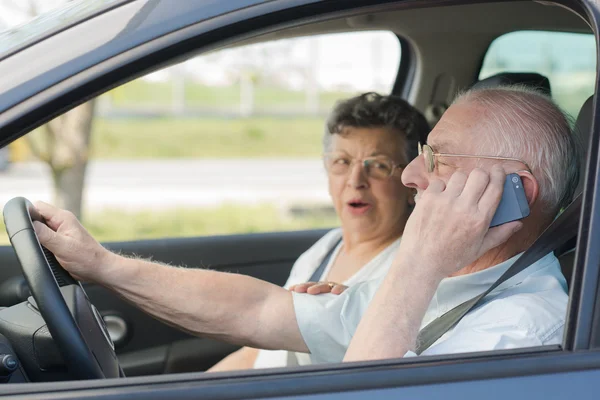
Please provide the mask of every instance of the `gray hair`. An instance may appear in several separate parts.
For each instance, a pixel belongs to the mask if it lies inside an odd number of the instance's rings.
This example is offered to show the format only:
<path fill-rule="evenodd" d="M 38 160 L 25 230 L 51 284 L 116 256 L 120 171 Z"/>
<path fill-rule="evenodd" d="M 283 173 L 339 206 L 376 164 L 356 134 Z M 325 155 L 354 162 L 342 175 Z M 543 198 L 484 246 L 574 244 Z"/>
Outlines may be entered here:
<path fill-rule="evenodd" d="M 407 163 L 417 156 L 417 142 L 425 143 L 430 128 L 423 115 L 414 107 L 400 97 L 392 95 L 383 96 L 373 92 L 369 92 L 361 95 L 337 102 L 327 119 L 323 141 L 324 150 L 328 152 L 331 147 L 331 139 L 334 134 L 344 135 L 344 128 L 350 127 L 359 128 L 387 128 L 401 138 L 404 145 L 403 154 Z"/>
<path fill-rule="evenodd" d="M 571 128 L 571 119 L 547 96 L 533 89 L 518 85 L 470 90 L 458 95 L 453 104 L 470 102 L 481 105 L 487 109 L 484 125 L 494 134 L 487 134 L 481 146 L 481 151 L 492 152 L 488 155 L 518 158 L 527 162 L 539 183 L 540 199 L 548 208 L 548 212 L 553 214 L 570 203 L 579 182 L 581 147 Z"/>

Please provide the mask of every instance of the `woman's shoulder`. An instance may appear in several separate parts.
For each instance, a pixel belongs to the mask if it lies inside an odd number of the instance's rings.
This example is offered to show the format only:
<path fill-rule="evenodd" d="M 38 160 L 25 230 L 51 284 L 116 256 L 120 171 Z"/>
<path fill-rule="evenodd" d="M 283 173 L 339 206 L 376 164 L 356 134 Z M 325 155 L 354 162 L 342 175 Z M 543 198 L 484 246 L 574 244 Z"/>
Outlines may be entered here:
<path fill-rule="evenodd" d="M 300 256 L 296 261 L 291 271 L 290 276 L 285 286 L 300 282 L 305 282 L 312 274 L 325 255 L 335 246 L 338 244 L 342 236 L 342 232 L 341 228 L 334 228 L 325 234 L 303 253 Z"/>
<path fill-rule="evenodd" d="M 342 237 L 342 229 L 338 227 L 339 228 L 334 228 L 329 231 L 318 240 L 315 244 L 316 245 L 321 242 L 325 243 L 326 244 L 337 244 Z"/>
<path fill-rule="evenodd" d="M 322 256 L 331 250 L 335 246 L 339 243 L 342 237 L 342 232 L 341 228 L 334 228 L 325 234 L 303 253 L 300 257 L 308 257 L 313 256 L 318 258 L 322 258 Z"/>

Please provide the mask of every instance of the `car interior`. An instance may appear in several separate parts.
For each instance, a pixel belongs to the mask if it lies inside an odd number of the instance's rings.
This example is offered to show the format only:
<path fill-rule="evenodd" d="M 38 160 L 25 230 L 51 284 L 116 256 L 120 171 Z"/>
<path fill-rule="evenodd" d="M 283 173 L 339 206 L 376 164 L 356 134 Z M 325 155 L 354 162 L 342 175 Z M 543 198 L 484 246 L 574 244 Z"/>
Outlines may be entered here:
<path fill-rule="evenodd" d="M 511 32 L 530 31 L 560 32 L 592 35 L 592 30 L 585 18 L 566 6 L 544 1 L 504 1 L 429 7 L 390 4 L 388 10 L 372 12 L 367 8 L 306 20 L 290 25 L 266 28 L 261 32 L 222 44 L 219 49 L 290 38 L 333 33 L 364 31 L 391 31 L 400 38 L 402 55 L 393 92 L 405 97 L 425 114 L 432 126 L 439 120 L 458 91 L 473 87 L 492 87 L 511 83 L 535 88 L 553 96 L 552 82 L 542 71 L 522 70 L 507 70 L 479 80 L 479 74 L 487 51 L 496 39 Z M 239 347 L 210 339 L 194 337 L 157 321 L 101 286 L 83 284 L 87 294 L 105 321 L 125 376 L 138 376 L 204 371 Z M 295 260 L 328 230 L 319 229 L 305 231 L 240 234 L 235 235 L 160 239 L 105 243 L 109 249 L 126 254 L 134 254 L 174 265 L 200 266 L 207 265 L 216 270 L 242 273 L 280 285 L 284 283 Z M 11 307 L 26 300 L 30 293 L 21 272 L 19 263 L 11 246 L 2 246 L 0 252 L 0 307 Z M 593 103 L 593 95 L 582 102 L 573 130 L 585 148 L 590 138 Z M 555 250 L 570 288 L 572 283 L 576 243 L 575 239 Z M 49 375 L 40 374 L 38 380 L 56 379 L 64 369 L 64 365 L 47 364 Z M 578 193 L 582 192 L 586 174 L 581 175 Z M 587 158 L 582 158 L 581 165 L 584 172 Z"/>

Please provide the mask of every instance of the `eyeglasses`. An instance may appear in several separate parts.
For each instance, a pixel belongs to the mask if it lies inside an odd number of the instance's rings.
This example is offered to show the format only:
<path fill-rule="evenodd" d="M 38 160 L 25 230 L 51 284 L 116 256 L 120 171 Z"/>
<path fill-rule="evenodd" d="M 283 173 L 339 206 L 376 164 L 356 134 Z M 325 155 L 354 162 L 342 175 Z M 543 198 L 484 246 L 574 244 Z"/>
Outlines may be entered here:
<path fill-rule="evenodd" d="M 435 170 L 435 157 L 453 157 L 474 158 L 491 159 L 496 160 L 511 161 L 515 161 L 524 164 L 527 168 L 527 170 L 531 172 L 531 169 L 525 161 L 519 159 L 513 158 L 493 156 L 459 154 L 437 153 L 432 149 L 432 147 L 426 144 L 422 145 L 419 141 L 418 146 L 418 151 L 419 157 L 422 153 L 424 156 L 424 161 L 429 174 Z"/>
<path fill-rule="evenodd" d="M 378 179 L 386 179 L 390 177 L 397 168 L 402 168 L 406 167 L 406 164 L 397 164 L 387 157 L 383 156 L 370 157 L 362 159 L 354 159 L 346 155 L 338 153 L 327 153 L 323 155 L 326 168 L 333 175 L 345 175 L 349 173 L 356 162 L 361 163 L 366 175 L 371 178 Z"/>

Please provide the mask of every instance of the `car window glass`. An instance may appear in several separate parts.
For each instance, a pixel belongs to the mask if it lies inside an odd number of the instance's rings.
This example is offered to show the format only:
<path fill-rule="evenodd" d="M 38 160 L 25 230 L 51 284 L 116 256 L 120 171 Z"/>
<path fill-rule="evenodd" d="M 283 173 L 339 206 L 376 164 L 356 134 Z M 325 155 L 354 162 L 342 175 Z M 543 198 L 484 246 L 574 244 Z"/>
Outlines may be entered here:
<path fill-rule="evenodd" d="M 596 63 L 595 41 L 593 35 L 558 32 L 524 31 L 503 35 L 494 41 L 487 52 L 479 76 L 480 80 L 500 72 L 536 72 L 547 77 L 550 81 L 553 98 L 561 108 L 576 119 L 579 110 L 586 99 L 593 94 L 595 81 Z"/>
<path fill-rule="evenodd" d="M 17 195 L 58 204 L 79 214 L 84 224 L 99 241 L 120 241 L 156 238 L 320 228 L 336 226 L 337 219 L 328 195 L 325 172 L 321 159 L 325 117 L 336 101 L 367 91 L 390 93 L 399 67 L 400 49 L 398 38 L 390 32 L 360 32 L 314 36 L 240 46 L 203 55 L 143 77 L 112 90 L 43 126 L 11 144 L 3 157 L 3 174 L 4 200 Z M 18 186 L 25 175 L 32 183 L 26 188 Z M 90 127 L 89 136 L 82 135 L 87 123 Z"/>

